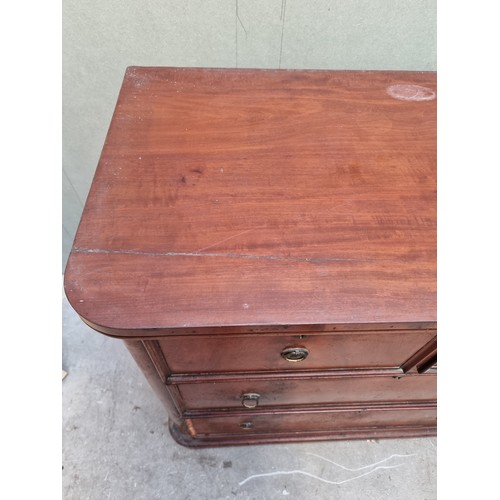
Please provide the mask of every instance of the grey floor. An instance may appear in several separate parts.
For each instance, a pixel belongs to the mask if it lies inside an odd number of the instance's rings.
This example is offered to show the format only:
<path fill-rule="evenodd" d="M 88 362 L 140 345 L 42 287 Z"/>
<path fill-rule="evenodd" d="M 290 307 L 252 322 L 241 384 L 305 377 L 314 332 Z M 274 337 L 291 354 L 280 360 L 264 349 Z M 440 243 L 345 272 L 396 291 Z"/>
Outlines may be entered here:
<path fill-rule="evenodd" d="M 120 500 L 187 499 L 272 499 L 279 498 L 302 499 L 355 499 L 428 500 L 436 498 L 436 438 L 331 442 L 193 449 L 180 446 L 169 436 L 165 412 L 121 341 L 109 338 L 95 332 L 82 323 L 63 296 L 63 369 L 69 373 L 62 382 L 63 461 L 62 480 L 64 499 L 116 499 Z"/>

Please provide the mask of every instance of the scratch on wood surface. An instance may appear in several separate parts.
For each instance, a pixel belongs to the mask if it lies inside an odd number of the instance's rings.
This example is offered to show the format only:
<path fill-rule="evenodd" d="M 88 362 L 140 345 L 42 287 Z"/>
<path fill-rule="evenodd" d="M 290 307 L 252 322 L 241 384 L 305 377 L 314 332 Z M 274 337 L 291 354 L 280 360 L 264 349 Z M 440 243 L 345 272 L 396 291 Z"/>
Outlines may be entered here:
<path fill-rule="evenodd" d="M 195 253 L 199 253 L 218 245 L 229 240 L 233 239 L 248 233 L 257 229 L 261 229 L 265 226 L 259 226 L 261 227 L 252 228 L 241 232 L 235 235 L 233 235 L 217 242 L 196 251 L 198 252 Z"/>
<path fill-rule="evenodd" d="M 93 254 L 106 254 L 133 255 L 157 257 L 213 257 L 226 258 L 249 259 L 278 261 L 305 262 L 320 264 L 330 262 L 343 262 L 347 261 L 358 262 L 390 262 L 390 260 L 358 258 L 328 257 L 300 257 L 265 255 L 241 254 L 229 253 L 209 252 L 203 253 L 199 252 L 153 252 L 133 250 L 127 250 L 123 249 L 119 250 L 74 247 L 72 251 L 76 253 Z"/>

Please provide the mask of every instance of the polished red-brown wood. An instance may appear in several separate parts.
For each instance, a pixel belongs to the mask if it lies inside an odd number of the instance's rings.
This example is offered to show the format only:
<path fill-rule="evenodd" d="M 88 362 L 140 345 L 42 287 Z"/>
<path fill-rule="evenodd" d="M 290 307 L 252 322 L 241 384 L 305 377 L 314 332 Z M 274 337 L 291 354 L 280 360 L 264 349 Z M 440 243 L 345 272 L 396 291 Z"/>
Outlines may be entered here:
<path fill-rule="evenodd" d="M 191 410 L 213 408 L 244 408 L 243 395 L 248 394 L 257 394 L 255 410 L 271 406 L 324 405 L 369 402 L 399 402 L 432 401 L 436 398 L 436 375 L 418 376 L 413 375 L 404 377 L 390 376 L 354 376 L 321 378 L 286 379 L 260 380 L 250 379 L 235 381 L 226 381 L 198 383 L 181 383 L 177 386 L 184 406 Z"/>
<path fill-rule="evenodd" d="M 350 440 L 361 439 L 406 438 L 429 437 L 436 435 L 436 419 L 431 416 L 425 425 L 418 425 L 374 426 L 354 428 L 326 429 L 322 431 L 307 431 L 307 424 L 304 432 L 293 431 L 289 432 L 252 433 L 228 434 L 226 429 L 226 434 L 208 435 L 191 435 L 188 430 L 188 424 L 193 430 L 192 420 L 179 426 L 170 420 L 169 427 L 171 434 L 178 443 L 193 448 L 200 447 L 227 446 L 257 444 L 282 443 L 318 441 Z M 435 414 L 435 410 L 429 410 Z M 414 421 L 418 419 L 414 417 Z"/>
<path fill-rule="evenodd" d="M 126 339 L 124 342 L 128 350 L 146 378 L 156 395 L 165 407 L 172 422 L 177 425 L 182 424 L 182 413 L 174 398 L 165 384 L 165 380 L 162 379 L 161 372 L 153 361 L 154 357 L 151 353 L 151 348 L 148 350 L 145 343 L 138 340 L 132 340 Z"/>
<path fill-rule="evenodd" d="M 268 434 L 277 434 L 285 432 L 294 432 L 299 428 L 304 436 L 308 433 L 337 431 L 341 430 L 347 433 L 351 430 L 388 427 L 420 426 L 427 429 L 435 425 L 436 421 L 435 407 L 429 406 L 420 406 L 415 405 L 411 407 L 380 407 L 370 408 L 362 407 L 339 410 L 298 412 L 264 412 L 240 415 L 213 415 L 208 418 L 192 418 L 189 422 L 190 433 L 192 437 L 237 435 Z"/>
<path fill-rule="evenodd" d="M 409 322 L 435 321 L 436 100 L 400 100 L 387 91 L 394 85 L 416 85 L 435 91 L 436 78 L 434 73 L 239 70 L 156 68 L 128 68 L 68 264 L 65 279 L 67 296 L 80 315 L 97 328 L 119 329 L 298 324 Z"/>
<path fill-rule="evenodd" d="M 330 439 L 425 436 L 436 433 L 436 74 L 422 72 L 245 70 L 130 67 L 126 74 L 65 272 L 65 290 L 70 302 L 86 324 L 107 335 L 124 339 L 129 350 L 169 412 L 171 433 L 178 442 L 190 446 L 204 446 Z M 303 361 L 288 361 L 284 353 L 292 348 L 308 353 Z"/>
<path fill-rule="evenodd" d="M 435 330 L 409 330 L 405 331 L 360 332 L 346 332 L 315 334 L 305 332 L 296 335 L 280 334 L 264 334 L 177 336 L 169 336 L 157 342 L 167 358 L 171 373 L 274 371 L 286 371 L 365 368 L 398 368 L 408 358 L 435 335 Z M 298 362 L 289 362 L 280 355 L 288 346 L 308 349 L 308 357 Z"/>

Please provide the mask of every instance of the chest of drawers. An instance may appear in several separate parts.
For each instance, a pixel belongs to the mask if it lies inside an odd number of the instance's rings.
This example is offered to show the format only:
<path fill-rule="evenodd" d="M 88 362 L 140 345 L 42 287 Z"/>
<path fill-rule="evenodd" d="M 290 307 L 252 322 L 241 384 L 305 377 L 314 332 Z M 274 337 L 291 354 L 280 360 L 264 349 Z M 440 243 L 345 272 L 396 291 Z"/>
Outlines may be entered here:
<path fill-rule="evenodd" d="M 332 439 L 426 436 L 436 433 L 436 78 L 434 73 L 389 72 L 247 70 L 130 67 L 126 74 L 65 272 L 65 292 L 83 321 L 99 332 L 122 339 L 168 411 L 172 435 L 183 445 L 198 446 Z"/>

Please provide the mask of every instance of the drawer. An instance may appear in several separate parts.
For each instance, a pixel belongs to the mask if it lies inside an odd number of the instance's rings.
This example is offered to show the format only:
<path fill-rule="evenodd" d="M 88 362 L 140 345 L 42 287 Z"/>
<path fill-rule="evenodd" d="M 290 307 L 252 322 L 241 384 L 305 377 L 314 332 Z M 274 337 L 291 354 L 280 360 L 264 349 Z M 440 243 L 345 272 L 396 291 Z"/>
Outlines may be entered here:
<path fill-rule="evenodd" d="M 248 380 L 221 382 L 183 383 L 177 386 L 187 410 L 215 408 L 247 408 L 249 412 L 263 407 L 287 405 L 327 404 L 365 402 L 402 402 L 435 400 L 437 396 L 435 375 L 409 375 L 398 379 L 390 376 L 366 377 L 347 377 L 312 379 Z"/>
<path fill-rule="evenodd" d="M 306 433 L 367 428 L 409 426 L 417 426 L 434 427 L 436 423 L 436 409 L 431 407 L 404 409 L 400 408 L 391 408 L 325 411 L 294 413 L 275 413 L 226 416 L 216 416 L 209 418 L 194 418 L 189 420 L 190 431 L 193 436 L 217 436 L 245 434 L 293 433 L 297 432 Z"/>
<path fill-rule="evenodd" d="M 421 330 L 408 330 L 406 331 L 388 331 L 333 333 L 275 334 L 208 335 L 176 336 L 166 337 L 158 341 L 171 373 L 194 373 L 274 371 L 358 368 L 397 368 L 435 335 L 435 331 Z"/>

